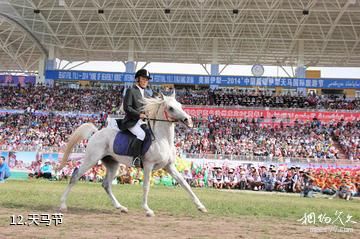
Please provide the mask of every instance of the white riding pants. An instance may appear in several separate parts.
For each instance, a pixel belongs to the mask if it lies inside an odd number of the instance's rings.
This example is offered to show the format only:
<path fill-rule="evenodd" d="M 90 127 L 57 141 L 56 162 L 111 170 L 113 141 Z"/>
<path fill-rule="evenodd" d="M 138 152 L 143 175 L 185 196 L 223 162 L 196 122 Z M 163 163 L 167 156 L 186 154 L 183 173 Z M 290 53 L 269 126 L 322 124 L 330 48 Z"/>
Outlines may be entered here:
<path fill-rule="evenodd" d="M 107 128 L 111 128 L 114 129 L 119 130 L 116 120 L 116 118 L 109 118 L 108 116 L 107 121 Z"/>
<path fill-rule="evenodd" d="M 147 123 L 145 122 L 141 119 L 139 119 L 137 123 L 132 127 L 128 129 L 128 130 L 136 136 L 139 140 L 144 141 L 146 134 L 145 136 L 145 131 L 141 128 L 141 124 L 142 125 Z"/>

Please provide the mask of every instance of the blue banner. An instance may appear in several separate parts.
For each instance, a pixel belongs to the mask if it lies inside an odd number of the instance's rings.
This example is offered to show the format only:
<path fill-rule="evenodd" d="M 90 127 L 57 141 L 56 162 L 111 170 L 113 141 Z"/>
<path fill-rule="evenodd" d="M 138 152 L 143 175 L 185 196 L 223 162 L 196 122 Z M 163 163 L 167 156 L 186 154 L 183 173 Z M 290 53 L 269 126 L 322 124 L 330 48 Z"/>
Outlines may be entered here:
<path fill-rule="evenodd" d="M 234 86 L 245 86 L 273 87 L 296 88 L 318 88 L 337 89 L 356 88 L 360 89 L 360 79 L 338 79 L 320 78 L 316 79 L 296 78 L 272 77 L 262 77 L 240 76 L 221 76 L 199 75 L 169 74 L 152 74 L 152 83 L 159 84 L 184 84 L 207 85 Z M 46 70 L 46 79 L 63 80 L 79 80 L 96 81 L 119 82 L 134 82 L 134 74 L 127 73 L 107 72 L 72 71 L 58 70 Z"/>

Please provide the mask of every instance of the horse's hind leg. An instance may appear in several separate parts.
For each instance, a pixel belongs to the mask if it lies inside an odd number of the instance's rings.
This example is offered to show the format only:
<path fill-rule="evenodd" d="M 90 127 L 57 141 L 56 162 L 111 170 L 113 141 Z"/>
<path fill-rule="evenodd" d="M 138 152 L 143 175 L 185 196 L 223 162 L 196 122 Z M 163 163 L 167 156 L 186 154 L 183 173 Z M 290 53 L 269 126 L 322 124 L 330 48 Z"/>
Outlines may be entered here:
<path fill-rule="evenodd" d="M 122 213 L 123 212 L 127 213 L 128 209 L 120 204 L 113 194 L 112 189 L 112 182 L 116 175 L 117 171 L 119 167 L 119 163 L 116 161 L 110 156 L 107 156 L 102 159 L 102 161 L 106 168 L 106 174 L 104 179 L 102 185 L 106 192 L 109 196 L 115 208 L 120 209 Z"/>
<path fill-rule="evenodd" d="M 66 202 L 68 195 L 70 192 L 72 188 L 82 175 L 95 165 L 101 157 L 101 155 L 94 153 L 96 154 L 89 155 L 91 154 L 86 154 L 84 161 L 79 168 L 77 168 L 73 171 L 69 184 L 63 194 L 61 198 L 60 212 L 61 211 L 66 211 L 67 209 Z"/>

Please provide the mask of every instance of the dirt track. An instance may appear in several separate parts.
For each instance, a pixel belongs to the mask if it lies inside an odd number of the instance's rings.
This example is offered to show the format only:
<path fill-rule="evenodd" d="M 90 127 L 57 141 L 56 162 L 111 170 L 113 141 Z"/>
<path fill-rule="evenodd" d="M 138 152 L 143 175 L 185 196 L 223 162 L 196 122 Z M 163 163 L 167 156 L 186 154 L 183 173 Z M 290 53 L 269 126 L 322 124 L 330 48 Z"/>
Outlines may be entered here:
<path fill-rule="evenodd" d="M 203 238 L 325 238 L 354 238 L 358 235 L 359 229 L 354 229 L 354 233 L 337 233 L 333 232 L 323 233 L 318 233 L 310 232 L 311 226 L 307 226 L 295 221 L 277 221 L 272 218 L 267 219 L 256 219 L 256 217 L 224 218 L 216 218 L 208 216 L 194 217 L 181 217 L 163 214 L 158 214 L 153 218 L 146 218 L 143 213 L 135 212 L 129 212 L 129 214 L 121 214 L 117 212 L 112 213 L 96 211 L 82 211 L 78 209 L 73 209 L 64 215 L 64 219 L 63 224 L 56 226 L 52 225 L 46 228 L 45 224 L 39 226 L 32 225 L 30 226 L 19 225 L 15 226 L 10 226 L 10 215 L 24 215 L 25 217 L 30 213 L 35 213 L 37 212 L 4 208 L 0 208 L 0 238 L 106 238 Z M 48 212 L 51 214 L 55 212 Z"/>

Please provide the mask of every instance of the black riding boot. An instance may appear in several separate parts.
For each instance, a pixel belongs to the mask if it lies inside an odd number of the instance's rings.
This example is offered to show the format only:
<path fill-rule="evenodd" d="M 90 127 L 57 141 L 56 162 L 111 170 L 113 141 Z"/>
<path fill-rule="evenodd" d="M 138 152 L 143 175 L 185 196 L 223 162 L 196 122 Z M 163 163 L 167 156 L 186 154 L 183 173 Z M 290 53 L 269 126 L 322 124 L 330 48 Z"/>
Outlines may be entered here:
<path fill-rule="evenodd" d="M 133 142 L 132 147 L 132 156 L 134 157 L 133 159 L 132 166 L 138 168 L 140 168 L 141 167 L 143 155 L 142 154 L 142 147 L 143 141 L 140 140 L 136 138 Z"/>

